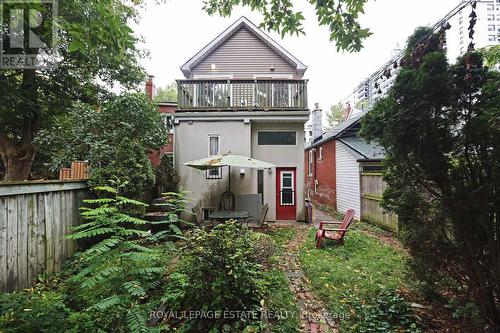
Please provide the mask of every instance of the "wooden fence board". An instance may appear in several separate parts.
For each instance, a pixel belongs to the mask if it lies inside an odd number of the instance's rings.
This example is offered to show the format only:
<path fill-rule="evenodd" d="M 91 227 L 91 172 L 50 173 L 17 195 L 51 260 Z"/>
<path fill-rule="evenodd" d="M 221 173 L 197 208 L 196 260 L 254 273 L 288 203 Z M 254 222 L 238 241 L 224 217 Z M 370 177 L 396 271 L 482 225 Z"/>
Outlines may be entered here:
<path fill-rule="evenodd" d="M 18 285 L 22 286 L 27 285 L 28 265 L 27 266 L 28 246 L 28 225 L 26 195 L 21 195 L 17 197 L 18 212 L 17 221 L 18 225 L 17 242 L 17 260 L 18 274 Z"/>
<path fill-rule="evenodd" d="M 0 197 L 0 290 L 6 290 L 7 280 L 7 197 Z"/>
<path fill-rule="evenodd" d="M 17 254 L 17 233 L 18 229 L 17 212 L 17 197 L 8 197 L 7 210 L 7 216 L 8 220 L 7 227 L 7 282 L 6 291 L 12 291 L 18 288 Z"/>
<path fill-rule="evenodd" d="M 380 202 L 382 201 L 382 197 L 387 185 L 383 180 L 382 174 L 378 173 L 361 173 L 361 180 L 360 184 L 361 192 L 361 219 L 370 222 L 397 233 L 398 231 L 398 222 L 397 215 L 387 212 L 381 207 Z"/>
<path fill-rule="evenodd" d="M 78 225 L 80 221 L 79 209 L 81 202 L 87 195 L 87 188 L 83 182 L 38 182 L 34 183 L 26 182 L 27 183 L 0 184 L 0 291 L 13 291 L 17 289 L 29 287 L 39 274 L 45 271 L 51 273 L 60 270 L 65 259 L 74 253 L 76 247 L 73 241 L 68 240 L 64 237 L 70 232 L 72 226 Z"/>

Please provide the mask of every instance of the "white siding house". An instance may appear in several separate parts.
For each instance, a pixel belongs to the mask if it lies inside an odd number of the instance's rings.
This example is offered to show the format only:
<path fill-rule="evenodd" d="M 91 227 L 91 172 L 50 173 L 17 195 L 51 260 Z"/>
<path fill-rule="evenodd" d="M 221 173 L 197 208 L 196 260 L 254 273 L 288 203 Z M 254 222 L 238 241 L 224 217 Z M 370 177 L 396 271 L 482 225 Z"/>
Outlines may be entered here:
<path fill-rule="evenodd" d="M 355 218 L 360 219 L 360 204 L 359 165 L 357 161 L 357 157 L 354 156 L 343 143 L 336 141 L 336 162 L 337 180 L 336 184 L 337 196 L 337 211 L 344 213 L 349 209 L 355 209 Z"/>

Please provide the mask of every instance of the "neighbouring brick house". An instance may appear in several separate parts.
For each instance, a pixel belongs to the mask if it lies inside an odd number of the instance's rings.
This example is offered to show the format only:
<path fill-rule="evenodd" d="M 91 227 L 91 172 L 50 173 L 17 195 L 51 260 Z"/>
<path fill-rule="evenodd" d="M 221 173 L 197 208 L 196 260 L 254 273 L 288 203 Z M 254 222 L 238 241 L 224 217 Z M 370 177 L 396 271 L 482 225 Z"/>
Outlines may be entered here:
<path fill-rule="evenodd" d="M 161 159 L 164 154 L 168 154 L 172 159 L 174 151 L 173 148 L 174 143 L 173 126 L 173 115 L 177 107 L 177 102 L 166 101 L 157 103 L 158 107 L 158 111 L 162 114 L 169 130 L 168 139 L 169 141 L 167 145 L 159 150 L 150 153 L 149 157 L 153 167 L 158 167 L 160 163 Z M 154 96 L 154 83 L 153 81 L 154 77 L 150 75 L 146 83 L 146 93 L 150 100 L 153 100 Z"/>
<path fill-rule="evenodd" d="M 391 230 L 397 231 L 397 217 L 384 211 L 380 205 L 381 197 L 386 185 L 382 178 L 382 166 L 381 162 L 384 157 L 384 153 L 381 147 L 375 143 L 369 143 L 359 136 L 361 125 L 360 121 L 367 112 L 351 112 L 351 117 L 332 129 L 323 133 L 318 131 L 310 145 L 305 147 L 305 180 L 306 196 L 312 203 L 327 205 L 342 213 L 354 208 L 356 218 L 372 222 Z M 315 126 L 321 128 L 320 123 Z"/>

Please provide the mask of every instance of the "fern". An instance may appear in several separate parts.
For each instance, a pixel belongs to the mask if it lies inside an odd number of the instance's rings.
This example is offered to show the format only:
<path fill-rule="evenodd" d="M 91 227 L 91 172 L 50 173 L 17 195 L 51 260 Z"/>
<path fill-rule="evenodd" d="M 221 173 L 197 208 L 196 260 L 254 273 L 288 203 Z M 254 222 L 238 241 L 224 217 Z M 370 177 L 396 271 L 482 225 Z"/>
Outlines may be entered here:
<path fill-rule="evenodd" d="M 118 304 L 122 304 L 123 301 L 123 297 L 119 295 L 114 295 L 112 296 L 107 298 L 98 303 L 95 304 L 87 309 L 85 310 L 88 311 L 94 310 L 103 311 Z"/>
<path fill-rule="evenodd" d="M 141 286 L 139 281 L 133 280 L 134 281 L 125 282 L 123 285 L 124 288 L 130 295 L 140 297 L 145 297 L 146 295 L 146 291 Z"/>
<path fill-rule="evenodd" d="M 128 327 L 131 333 L 139 333 L 148 332 L 148 329 L 146 325 L 146 321 L 144 317 L 140 314 L 138 310 L 134 309 L 130 309 L 127 314 L 127 319 Z"/>

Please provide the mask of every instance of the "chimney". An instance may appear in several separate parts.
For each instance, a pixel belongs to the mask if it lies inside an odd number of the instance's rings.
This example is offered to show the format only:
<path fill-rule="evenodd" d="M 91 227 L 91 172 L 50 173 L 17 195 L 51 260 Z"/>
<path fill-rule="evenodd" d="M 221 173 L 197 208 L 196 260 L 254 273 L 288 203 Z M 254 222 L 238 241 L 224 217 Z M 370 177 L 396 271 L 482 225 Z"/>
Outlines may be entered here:
<path fill-rule="evenodd" d="M 147 96 L 148 96 L 149 100 L 153 100 L 154 94 L 154 81 L 153 83 L 154 76 L 152 75 L 148 75 L 148 79 L 147 79 L 145 87 Z"/>
<path fill-rule="evenodd" d="M 319 103 L 315 103 L 315 108 L 312 112 L 312 124 L 313 138 L 312 136 L 313 142 L 322 137 L 323 132 L 322 119 L 322 111 L 319 107 Z"/>
<path fill-rule="evenodd" d="M 350 117 L 352 110 L 350 103 L 351 102 L 347 102 L 345 107 L 342 113 L 342 116 L 343 120 L 347 120 Z"/>

